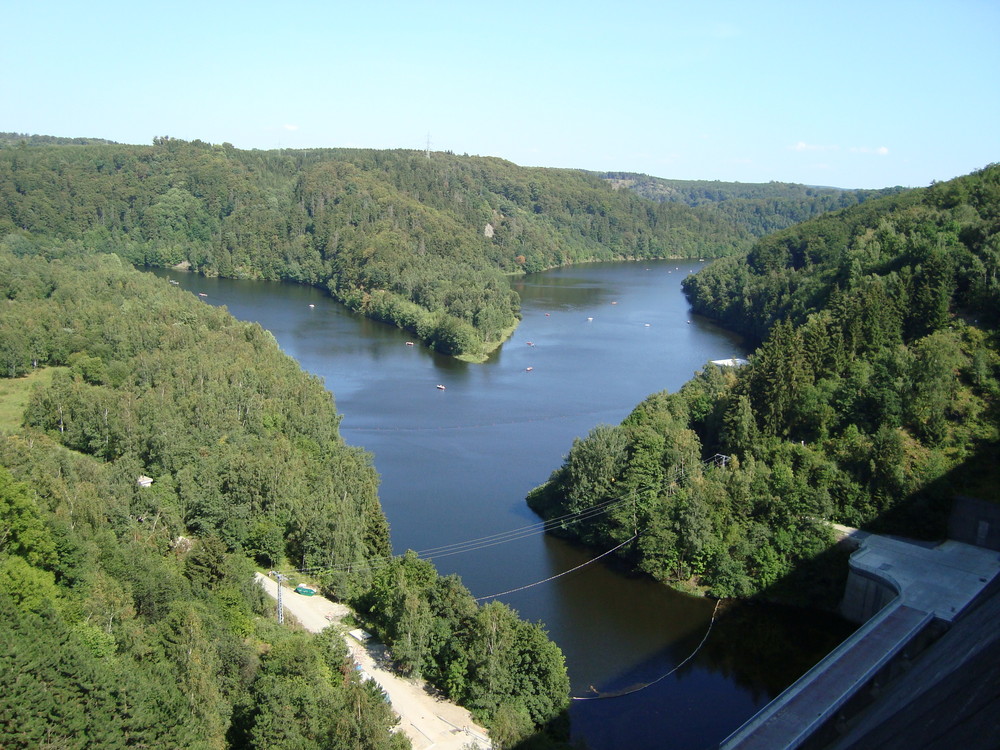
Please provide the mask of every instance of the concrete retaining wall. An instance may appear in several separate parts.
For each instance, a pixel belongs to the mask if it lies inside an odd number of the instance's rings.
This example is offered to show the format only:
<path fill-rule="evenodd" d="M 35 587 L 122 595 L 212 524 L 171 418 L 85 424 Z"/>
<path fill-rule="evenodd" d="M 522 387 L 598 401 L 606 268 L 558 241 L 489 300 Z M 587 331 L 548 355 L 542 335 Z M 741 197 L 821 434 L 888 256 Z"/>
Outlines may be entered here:
<path fill-rule="evenodd" d="M 949 520 L 949 539 L 994 550 L 1000 550 L 1000 505 L 969 496 L 956 496 Z"/>
<path fill-rule="evenodd" d="M 859 624 L 866 622 L 896 598 L 900 593 L 899 589 L 887 575 L 875 575 L 864 570 L 859 570 L 852 565 L 849 574 L 841 607 L 841 615 L 849 621 Z"/>

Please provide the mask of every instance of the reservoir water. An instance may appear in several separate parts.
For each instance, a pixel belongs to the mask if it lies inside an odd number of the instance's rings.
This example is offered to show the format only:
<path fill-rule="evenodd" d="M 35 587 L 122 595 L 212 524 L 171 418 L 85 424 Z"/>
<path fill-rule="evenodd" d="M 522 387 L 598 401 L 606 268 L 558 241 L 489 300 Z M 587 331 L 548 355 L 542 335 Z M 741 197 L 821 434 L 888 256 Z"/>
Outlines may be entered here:
<path fill-rule="evenodd" d="M 345 441 L 371 450 L 381 479 L 380 498 L 390 524 L 394 549 L 423 551 L 530 526 L 539 520 L 526 506 L 524 496 L 561 464 L 573 441 L 601 423 L 618 424 L 646 395 L 678 388 L 708 362 L 746 354 L 738 338 L 691 314 L 679 284 L 703 265 L 692 260 L 574 266 L 515 279 L 524 318 L 514 335 L 484 364 L 468 364 L 426 350 L 406 332 L 356 316 L 318 289 L 290 284 L 210 279 L 178 272 L 155 271 L 241 319 L 258 322 L 273 333 L 282 349 L 306 370 L 321 377 L 335 397 Z M 572 734 L 592 750 L 627 748 L 704 748 L 718 743 L 850 632 L 845 623 L 825 615 L 762 606 L 729 608 L 690 661 L 711 624 L 715 602 L 683 595 L 644 578 L 628 575 L 607 558 L 568 575 L 500 597 L 529 621 L 541 620 L 565 654 L 575 697 L 654 683 L 623 697 L 573 702 L 570 711 Z M 441 574 L 457 573 L 476 598 L 516 589 L 573 568 L 601 553 L 536 533 L 459 554 L 432 557 Z"/>

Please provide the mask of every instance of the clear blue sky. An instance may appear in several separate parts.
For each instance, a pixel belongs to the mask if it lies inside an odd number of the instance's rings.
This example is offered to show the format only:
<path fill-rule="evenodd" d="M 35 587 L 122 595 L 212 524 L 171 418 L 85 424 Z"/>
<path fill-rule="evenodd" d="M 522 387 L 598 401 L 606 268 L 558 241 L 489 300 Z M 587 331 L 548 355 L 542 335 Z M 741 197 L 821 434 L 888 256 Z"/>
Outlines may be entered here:
<path fill-rule="evenodd" d="M 372 0 L 313 2 L 52 2 L 8 2 L 0 45 L 0 130 L 64 136 L 89 136 L 147 145 L 158 134 L 260 149 L 322 147 L 424 148 L 429 134 L 431 149 L 503 157 L 520 165 L 642 172 L 660 177 L 763 182 L 774 180 L 846 187 L 923 186 L 1000 161 L 1000 4 L 997 0 L 733 1 L 615 1 L 383 2 Z"/>

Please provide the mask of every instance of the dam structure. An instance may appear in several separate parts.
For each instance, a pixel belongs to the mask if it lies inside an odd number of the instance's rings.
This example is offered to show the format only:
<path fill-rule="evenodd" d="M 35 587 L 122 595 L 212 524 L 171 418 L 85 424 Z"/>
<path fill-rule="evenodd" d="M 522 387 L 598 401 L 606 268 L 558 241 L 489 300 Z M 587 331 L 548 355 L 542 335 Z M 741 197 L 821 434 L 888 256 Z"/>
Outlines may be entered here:
<path fill-rule="evenodd" d="M 953 540 L 933 544 L 877 535 L 841 527 L 847 542 L 858 545 L 850 560 L 850 571 L 841 610 L 845 618 L 863 625 L 850 637 L 719 745 L 725 750 L 755 750 L 884 747 L 929 747 L 927 731 L 911 714 L 916 709 L 926 724 L 936 722 L 939 735 L 955 731 L 959 710 L 980 715 L 965 727 L 973 734 L 965 747 L 985 747 L 983 740 L 997 742 L 997 734 L 981 738 L 982 727 L 976 723 L 995 711 L 984 712 L 972 704 L 992 705 L 1000 700 L 991 675 L 979 676 L 988 683 L 984 694 L 970 698 L 964 683 L 972 678 L 955 671 L 983 667 L 984 652 L 1000 651 L 994 610 L 1000 611 L 1000 552 Z M 954 712 L 941 706 L 949 697 L 942 692 L 933 701 L 926 698 L 940 684 L 953 684 L 965 704 Z M 873 744 L 871 739 L 895 719 L 899 730 Z M 986 659 L 988 670 L 1000 671 L 996 659 Z M 908 734 L 922 732 L 918 745 Z M 891 688 L 899 695 L 886 704 Z M 929 660 L 936 668 L 916 668 Z"/>

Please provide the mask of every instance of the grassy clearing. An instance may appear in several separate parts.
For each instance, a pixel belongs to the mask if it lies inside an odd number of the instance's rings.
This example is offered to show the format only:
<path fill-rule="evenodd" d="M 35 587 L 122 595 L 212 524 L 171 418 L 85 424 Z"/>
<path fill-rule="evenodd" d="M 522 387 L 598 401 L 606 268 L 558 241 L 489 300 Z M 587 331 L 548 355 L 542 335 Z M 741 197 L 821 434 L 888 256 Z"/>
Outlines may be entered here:
<path fill-rule="evenodd" d="M 20 428 L 24 411 L 28 403 L 32 389 L 36 383 L 47 385 L 51 382 L 53 374 L 60 368 L 44 368 L 35 371 L 25 377 L 14 379 L 0 379 L 0 433 L 7 434 L 15 432 Z"/>

